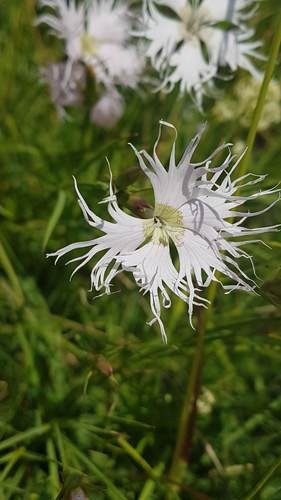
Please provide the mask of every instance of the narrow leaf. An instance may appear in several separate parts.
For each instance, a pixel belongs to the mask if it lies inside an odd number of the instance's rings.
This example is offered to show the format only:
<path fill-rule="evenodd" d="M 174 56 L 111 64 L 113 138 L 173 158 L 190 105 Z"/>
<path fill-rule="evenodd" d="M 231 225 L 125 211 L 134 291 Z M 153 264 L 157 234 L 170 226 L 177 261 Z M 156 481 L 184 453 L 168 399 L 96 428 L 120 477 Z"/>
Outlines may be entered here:
<path fill-rule="evenodd" d="M 60 218 L 64 208 L 66 199 L 66 195 L 64 191 L 59 191 L 57 201 L 51 216 L 48 222 L 44 236 L 43 240 L 43 244 L 42 245 L 44 251 L 46 247 L 55 227 L 57 224 Z"/>

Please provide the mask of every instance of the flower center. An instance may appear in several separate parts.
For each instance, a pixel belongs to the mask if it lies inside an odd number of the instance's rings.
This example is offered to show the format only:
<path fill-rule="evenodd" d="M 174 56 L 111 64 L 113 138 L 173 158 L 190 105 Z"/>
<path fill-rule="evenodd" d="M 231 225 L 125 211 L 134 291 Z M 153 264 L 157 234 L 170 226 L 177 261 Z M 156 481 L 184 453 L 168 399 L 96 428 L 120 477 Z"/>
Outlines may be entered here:
<path fill-rule="evenodd" d="M 195 8 L 190 6 L 187 6 L 182 9 L 181 14 L 181 18 L 182 22 L 181 27 L 181 35 L 184 40 L 189 40 L 195 37 L 200 37 L 200 31 L 205 28 L 209 21 L 210 23 L 210 18 L 207 10 L 200 7 Z"/>
<path fill-rule="evenodd" d="M 183 221 L 183 217 L 181 211 L 167 205 L 161 204 L 156 204 L 153 218 L 148 220 L 144 221 L 144 229 L 145 237 L 150 240 L 155 244 L 166 246 L 169 244 L 169 237 L 174 241 L 179 241 L 184 233 Z"/>
<path fill-rule="evenodd" d="M 97 45 L 93 37 L 87 33 L 86 32 L 82 34 L 80 39 L 81 45 L 81 49 L 85 56 L 90 56 L 96 53 L 97 49 Z"/>

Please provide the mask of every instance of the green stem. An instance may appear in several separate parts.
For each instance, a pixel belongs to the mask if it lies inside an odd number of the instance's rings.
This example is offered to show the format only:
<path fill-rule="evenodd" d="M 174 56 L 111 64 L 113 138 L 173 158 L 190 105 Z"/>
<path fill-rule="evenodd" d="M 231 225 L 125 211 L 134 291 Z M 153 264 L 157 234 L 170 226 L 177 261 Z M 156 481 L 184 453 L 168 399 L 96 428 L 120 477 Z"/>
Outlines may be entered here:
<path fill-rule="evenodd" d="M 49 475 L 50 481 L 50 492 L 53 498 L 57 498 L 56 497 L 59 491 L 60 486 L 59 475 L 57 459 L 53 440 L 50 438 L 48 438 L 46 444 L 46 448 L 48 460 Z"/>
<path fill-rule="evenodd" d="M 262 478 L 261 482 L 260 480 L 252 492 L 248 495 L 247 496 L 245 500 L 251 500 L 256 497 L 256 496 L 262 489 L 267 482 L 274 473 L 281 465 L 281 459 L 279 459 L 277 463 L 273 464 L 264 478 Z"/>
<path fill-rule="evenodd" d="M 155 480 L 159 480 L 159 476 L 155 471 L 148 463 L 138 452 L 124 437 L 120 436 L 117 439 L 118 444 L 122 447 L 127 454 L 145 471 L 150 478 Z"/>
<path fill-rule="evenodd" d="M 138 500 L 150 500 L 153 496 L 156 484 L 155 480 L 149 478 L 145 483 L 141 492 L 138 498 Z M 162 462 L 156 466 L 153 470 L 154 475 L 159 477 L 162 475 L 164 468 L 164 463 Z"/>
<path fill-rule="evenodd" d="M 19 280 L 15 271 L 8 256 L 2 243 L 0 241 L 0 263 L 5 271 L 14 289 L 17 298 L 18 306 L 22 305 L 24 301 L 24 297 L 22 289 Z"/>
<path fill-rule="evenodd" d="M 40 426 L 34 427 L 26 431 L 20 432 L 13 436 L 4 440 L 0 443 L 0 451 L 13 446 L 21 442 L 30 440 L 34 438 L 35 437 L 42 435 L 46 433 L 50 430 L 50 424 L 45 424 Z"/>
<path fill-rule="evenodd" d="M 54 431 L 54 434 L 61 462 L 62 462 L 64 470 L 65 469 L 66 469 L 68 464 L 67 463 L 65 448 L 64 446 L 63 439 L 60 428 L 57 423 L 54 423 L 53 427 Z"/>
<path fill-rule="evenodd" d="M 9 473 L 12 468 L 15 464 L 25 452 L 25 450 L 23 447 L 13 451 L 10 455 L 10 459 L 5 467 L 1 473 L 0 478 L 0 483 L 2 483 Z"/>
<path fill-rule="evenodd" d="M 181 478 L 185 469 L 186 465 L 190 458 L 191 449 L 195 423 L 197 401 L 200 391 L 204 349 L 204 339 L 207 311 L 203 308 L 199 313 L 197 333 L 196 334 L 197 338 L 191 371 L 188 377 L 187 387 L 182 407 L 174 453 L 168 477 L 171 482 L 181 482 Z M 174 494 L 179 490 L 178 486 L 175 484 L 170 486 L 167 496 L 168 499 L 174 498 Z"/>
<path fill-rule="evenodd" d="M 34 354 L 32 348 L 32 347 L 28 341 L 26 334 L 25 336 L 24 328 L 20 324 L 16 329 L 16 331 L 21 348 L 24 355 L 24 360 L 26 368 L 26 371 L 29 376 L 30 384 L 34 387 L 39 387 L 39 375 L 37 370 L 35 366 L 34 358 Z"/>
<path fill-rule="evenodd" d="M 24 489 L 18 487 L 25 473 L 26 469 L 25 465 L 22 464 L 17 467 L 17 469 L 14 473 L 12 478 L 8 481 L 6 479 L 5 484 L 5 500 L 10 500 L 15 498 L 15 493 L 17 493 L 21 494 L 21 497 L 24 493 Z M 17 497 L 20 498 L 20 496 Z"/>
<path fill-rule="evenodd" d="M 44 236 L 42 246 L 43 251 L 45 251 L 46 247 L 51 236 L 63 212 L 65 205 L 66 200 L 66 196 L 65 192 L 61 190 L 62 191 L 59 191 L 56 204 L 48 222 Z"/>
<path fill-rule="evenodd" d="M 107 488 L 107 493 L 109 498 L 113 500 L 127 500 L 127 498 L 113 483 L 110 478 L 97 467 L 90 458 L 89 458 L 78 448 L 71 442 L 67 439 L 67 444 L 73 454 L 78 460 L 80 464 L 84 464 L 93 475 L 95 477 L 99 479 L 103 483 L 104 483 Z"/>
<path fill-rule="evenodd" d="M 248 165 L 251 155 L 257 132 L 259 122 L 265 102 L 266 97 L 269 85 L 271 80 L 278 55 L 281 41 L 281 14 L 279 14 L 277 20 L 276 25 L 277 25 L 270 49 L 269 54 L 268 62 L 267 63 L 263 80 L 259 93 L 251 124 L 246 142 L 247 146 L 247 151 L 237 170 L 237 175 L 240 176 L 244 175 L 247 169 Z"/>

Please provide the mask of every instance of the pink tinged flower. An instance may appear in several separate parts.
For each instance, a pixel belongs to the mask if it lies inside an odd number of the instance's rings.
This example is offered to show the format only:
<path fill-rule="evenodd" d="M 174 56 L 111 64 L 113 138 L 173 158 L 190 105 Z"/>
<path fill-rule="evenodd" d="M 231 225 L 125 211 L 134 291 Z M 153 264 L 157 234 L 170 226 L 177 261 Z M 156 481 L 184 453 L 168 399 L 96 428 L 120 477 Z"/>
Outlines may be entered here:
<path fill-rule="evenodd" d="M 152 65 L 159 73 L 160 81 L 159 89 L 171 91 L 177 83 L 181 93 L 188 92 L 196 98 L 197 104 L 201 106 L 203 96 L 214 78 L 219 75 L 219 71 L 222 66 L 228 66 L 232 71 L 236 71 L 240 66 L 256 76 L 258 73 L 250 59 L 255 58 L 261 58 L 256 49 L 260 46 L 259 42 L 252 42 L 253 30 L 248 28 L 247 22 L 249 15 L 247 8 L 253 5 L 254 0 L 204 0 L 200 1 L 184 0 L 146 0 L 144 3 L 142 27 L 138 34 L 147 40 L 146 57 L 150 60 Z M 170 9 L 171 16 L 164 11 L 163 7 Z M 223 23 L 229 23 L 228 28 L 222 27 Z"/>
<path fill-rule="evenodd" d="M 221 145 L 206 159 L 199 163 L 192 162 L 192 157 L 202 135 L 202 130 L 195 136 L 187 147 L 180 161 L 176 163 L 175 140 L 172 146 L 168 168 L 164 167 L 157 154 L 157 148 L 163 126 L 172 128 L 176 132 L 175 126 L 161 121 L 159 133 L 151 156 L 145 151 L 138 151 L 132 146 L 141 168 L 151 183 L 155 200 L 153 217 L 142 219 L 127 214 L 118 205 L 110 178 L 109 195 L 105 200 L 112 222 L 107 221 L 99 217 L 91 210 L 82 196 L 74 179 L 78 201 L 87 222 L 93 229 L 101 231 L 103 235 L 85 242 L 73 243 L 47 256 L 56 256 L 56 261 L 72 250 L 88 248 L 86 253 L 68 262 L 81 262 L 73 271 L 72 275 L 102 252 L 103 256 L 94 262 L 91 273 L 91 289 L 102 290 L 109 294 L 113 278 L 121 271 L 131 272 L 141 292 L 149 295 L 153 318 L 148 324 L 158 322 L 162 337 L 166 342 L 166 333 L 161 317 L 161 307 L 169 308 L 171 304 L 170 293 L 172 292 L 188 304 L 189 318 L 191 325 L 194 305 L 206 307 L 208 301 L 200 295 L 201 290 L 206 287 L 213 281 L 220 281 L 215 272 L 220 273 L 228 280 L 220 283 L 227 293 L 237 289 L 252 292 L 256 284 L 241 268 L 238 261 L 244 258 L 252 262 L 252 257 L 242 248 L 246 244 L 259 241 L 255 237 L 261 233 L 278 230 L 278 226 L 249 228 L 243 224 L 248 218 L 261 214 L 273 206 L 278 200 L 263 210 L 253 213 L 247 210 L 241 211 L 239 207 L 248 201 L 276 193 L 278 189 L 261 190 L 249 196 L 236 194 L 241 188 L 259 183 L 265 176 L 247 174 L 235 180 L 231 178 L 243 155 L 237 159 L 231 153 L 230 144 Z M 215 156 L 226 149 L 227 155 L 221 166 L 213 167 L 212 162 Z M 178 258 L 174 261 L 171 252 L 172 246 L 176 248 Z M 247 241 L 239 239 L 248 235 L 255 238 Z"/>
<path fill-rule="evenodd" d="M 101 97 L 93 107 L 91 111 L 90 116 L 91 121 L 97 125 L 106 129 L 110 129 L 114 127 L 120 119 L 123 114 L 124 106 L 124 101 L 121 95 L 114 89 L 110 89 L 104 93 Z"/>
<path fill-rule="evenodd" d="M 52 63 L 45 67 L 41 68 L 41 76 L 43 81 L 46 82 L 49 88 L 51 98 L 60 116 L 65 118 L 66 114 L 65 108 L 79 106 L 83 100 L 83 92 L 86 82 L 86 74 L 85 67 L 79 63 L 75 63 L 69 67 L 67 67 L 67 63 L 60 62 L 62 63 Z"/>
<path fill-rule="evenodd" d="M 107 87 L 119 85 L 135 88 L 138 83 L 144 66 L 144 58 L 136 45 L 132 43 L 132 19 L 127 2 L 108 0 L 92 0 L 86 4 L 79 4 L 72 0 L 68 5 L 67 0 L 41 0 L 41 5 L 52 7 L 55 13 L 39 15 L 38 21 L 49 25 L 56 36 L 65 40 L 65 50 L 70 62 L 79 60 L 85 63 L 91 70 L 98 81 Z"/>

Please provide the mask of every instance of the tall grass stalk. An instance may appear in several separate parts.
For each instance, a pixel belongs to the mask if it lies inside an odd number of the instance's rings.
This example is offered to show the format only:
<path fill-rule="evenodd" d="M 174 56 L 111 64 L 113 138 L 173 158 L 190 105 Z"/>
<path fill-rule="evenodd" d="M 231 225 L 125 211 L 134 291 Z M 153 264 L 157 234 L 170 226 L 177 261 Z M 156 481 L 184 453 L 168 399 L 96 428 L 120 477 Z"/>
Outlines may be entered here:
<path fill-rule="evenodd" d="M 254 111 L 252 121 L 249 130 L 246 143 L 247 147 L 247 150 L 237 170 L 237 176 L 241 176 L 245 174 L 250 160 L 257 132 L 258 125 L 261 117 L 262 112 L 265 102 L 268 89 L 274 70 L 278 57 L 281 40 L 281 14 L 279 14 L 276 23 L 276 27 L 275 32 L 270 49 L 269 54 L 268 62 L 266 66 L 264 77 L 261 85 L 257 101 Z"/>

